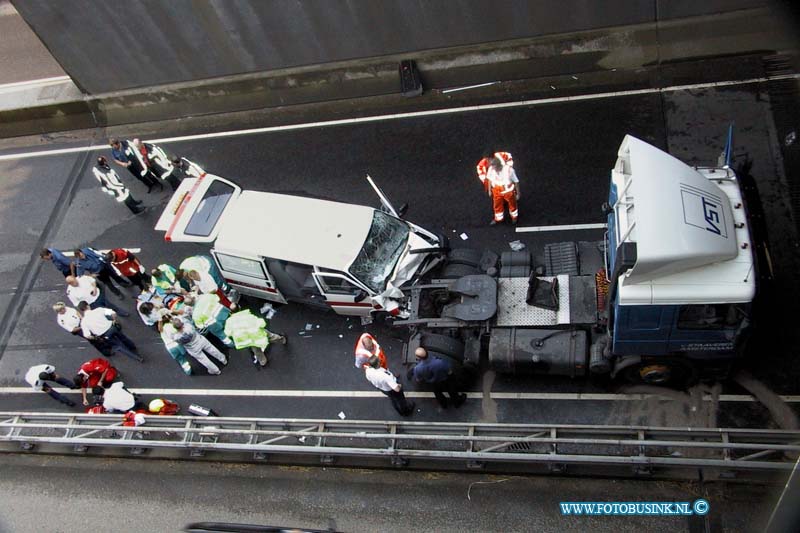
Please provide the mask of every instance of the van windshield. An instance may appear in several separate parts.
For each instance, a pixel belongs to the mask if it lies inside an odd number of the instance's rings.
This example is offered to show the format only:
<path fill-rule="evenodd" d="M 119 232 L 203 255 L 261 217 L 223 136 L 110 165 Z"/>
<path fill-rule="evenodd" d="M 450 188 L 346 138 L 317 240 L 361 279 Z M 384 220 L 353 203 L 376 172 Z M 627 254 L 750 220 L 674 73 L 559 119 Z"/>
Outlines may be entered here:
<path fill-rule="evenodd" d="M 383 212 L 376 210 L 373 216 L 372 224 L 364 245 L 350 268 L 350 273 L 376 293 L 380 293 L 385 290 L 388 279 L 399 259 L 408 240 L 409 228 L 407 224 Z"/>

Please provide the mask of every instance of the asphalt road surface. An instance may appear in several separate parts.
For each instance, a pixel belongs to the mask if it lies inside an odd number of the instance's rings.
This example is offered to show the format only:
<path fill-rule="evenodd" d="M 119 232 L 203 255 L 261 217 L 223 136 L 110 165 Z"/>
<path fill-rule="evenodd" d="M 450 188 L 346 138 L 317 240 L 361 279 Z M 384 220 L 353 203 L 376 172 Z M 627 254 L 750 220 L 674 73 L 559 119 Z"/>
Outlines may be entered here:
<path fill-rule="evenodd" d="M 409 202 L 408 220 L 447 235 L 455 245 L 507 250 L 509 241 L 520 239 L 536 254 L 546 242 L 602 239 L 602 230 L 517 233 L 509 226 L 489 227 L 491 208 L 475 175 L 474 165 L 486 148 L 511 151 L 521 182 L 520 227 L 604 222 L 598 208 L 606 198 L 610 170 L 624 134 L 632 134 L 693 164 L 714 163 L 723 146 L 729 122 L 736 123 L 737 145 L 748 151 L 762 196 L 768 204 L 773 259 L 784 299 L 796 294 L 790 266 L 796 255 L 781 163 L 775 157 L 772 118 L 763 83 L 743 84 L 589 99 L 293 129 L 285 129 L 160 143 L 168 152 L 182 155 L 248 189 L 294 194 L 375 206 L 378 200 L 364 178 L 369 173 L 395 203 Z M 170 194 L 146 191 L 124 171 L 119 173 L 149 210 L 136 218 L 99 189 L 90 171 L 94 158 L 109 151 L 102 149 L 0 159 L 0 311 L 12 310 L 4 324 L 8 331 L 0 360 L 0 400 L 3 410 L 66 410 L 44 395 L 13 389 L 26 386 L 22 379 L 29 366 L 47 361 L 68 376 L 96 352 L 58 327 L 50 305 L 64 298 L 62 277 L 51 265 L 38 262 L 38 249 L 43 245 L 69 250 L 77 246 L 142 248 L 139 255 L 148 268 L 164 262 L 176 265 L 186 256 L 207 252 L 208 246 L 167 243 L 153 228 Z M 396 419 L 389 401 L 376 392 L 352 363 L 354 341 L 363 330 L 374 332 L 388 352 L 391 368 L 401 375 L 402 339 L 394 332 L 338 316 L 291 305 L 279 308 L 270 329 L 289 334 L 289 346 L 272 346 L 270 368 L 257 372 L 245 353 L 234 352 L 221 376 L 185 376 L 165 351 L 157 335 L 144 327 L 132 309 L 133 293 L 116 304 L 129 307 L 133 318 L 121 319 L 126 333 L 138 343 L 146 363 L 140 364 L 117 355 L 114 360 L 129 388 L 166 391 L 181 403 L 197 402 L 228 416 L 335 418 L 341 411 L 350 419 Z M 605 383 L 582 379 L 500 376 L 488 371 L 468 387 L 471 397 L 460 410 L 438 408 L 430 393 L 407 383 L 407 391 L 418 393 L 416 420 L 775 427 L 769 408 L 756 402 L 702 400 L 703 393 L 743 393 L 733 385 L 703 385 L 670 400 L 627 401 Z M 761 346 L 764 354 L 753 371 L 776 394 L 797 395 L 796 358 L 789 358 L 792 337 L 787 333 Z M 105 143 L 111 132 L 94 131 L 0 141 L 0 156 Z M 171 135 L 189 135 L 275 123 L 281 111 L 270 113 L 240 114 L 167 125 Z M 306 110 L 306 122 L 364 114 L 351 102 Z M 124 137 L 164 138 L 156 125 L 144 124 L 112 132 Z M 241 397 L 225 391 L 279 390 L 278 397 Z M 494 400 L 488 392 L 523 392 L 533 396 Z M 606 399 L 586 401 L 577 396 L 586 392 L 610 394 Z M 306 390 L 331 391 L 330 397 L 303 397 Z M 304 217 L 299 213 L 285 224 L 287 232 Z M 759 72 L 735 72 L 739 79 L 756 78 Z M 348 391 L 373 392 L 372 396 L 352 398 Z M 583 87 L 585 93 L 610 90 L 606 87 Z M 543 393 L 561 393 L 562 397 L 534 396 Z M 524 93 L 505 100 L 523 100 Z"/>

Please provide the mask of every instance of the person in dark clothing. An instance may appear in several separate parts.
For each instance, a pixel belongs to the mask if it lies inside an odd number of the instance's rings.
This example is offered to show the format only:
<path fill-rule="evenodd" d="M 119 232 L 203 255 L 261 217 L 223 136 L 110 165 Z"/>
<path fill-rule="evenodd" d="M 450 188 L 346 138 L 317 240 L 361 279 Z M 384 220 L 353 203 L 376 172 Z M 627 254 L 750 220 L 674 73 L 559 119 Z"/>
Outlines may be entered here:
<path fill-rule="evenodd" d="M 132 283 L 118 275 L 106 260 L 103 255 L 91 248 L 87 247 L 73 250 L 74 255 L 73 268 L 77 277 L 88 274 L 95 277 L 100 281 L 113 293 L 122 300 L 124 296 L 120 291 L 113 283 L 112 279 L 122 286 L 130 286 Z"/>
<path fill-rule="evenodd" d="M 446 391 L 449 396 L 451 401 L 455 407 L 461 406 L 467 398 L 466 394 L 458 393 L 456 378 L 452 365 L 449 361 L 435 356 L 429 356 L 426 349 L 419 347 L 415 352 L 418 363 L 409 371 L 416 382 L 423 382 L 432 384 L 434 388 L 434 394 L 440 405 L 445 409 L 448 405 L 448 401 L 444 394 Z"/>
<path fill-rule="evenodd" d="M 113 138 L 109 141 L 113 158 L 115 163 L 128 169 L 131 174 L 148 188 L 147 192 L 150 193 L 153 187 L 157 186 L 163 191 L 163 186 L 160 181 L 149 170 L 139 151 L 134 147 L 130 141 Z"/>
<path fill-rule="evenodd" d="M 71 260 L 59 250 L 54 248 L 45 248 L 40 251 L 40 258 L 44 261 L 51 261 L 58 270 L 66 277 L 72 275 L 72 260 Z"/>

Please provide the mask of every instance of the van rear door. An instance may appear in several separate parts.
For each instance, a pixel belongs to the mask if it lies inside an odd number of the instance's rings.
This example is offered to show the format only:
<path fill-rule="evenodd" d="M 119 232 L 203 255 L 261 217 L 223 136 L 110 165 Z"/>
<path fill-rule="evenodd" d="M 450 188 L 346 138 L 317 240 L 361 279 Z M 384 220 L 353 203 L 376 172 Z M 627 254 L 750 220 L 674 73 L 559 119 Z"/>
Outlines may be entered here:
<path fill-rule="evenodd" d="M 241 188 L 227 180 L 211 174 L 203 174 L 196 178 L 185 178 L 172 196 L 156 225 L 155 230 L 165 232 L 165 240 L 177 242 L 212 242 L 219 232 L 226 213 L 232 210 L 241 192 Z"/>

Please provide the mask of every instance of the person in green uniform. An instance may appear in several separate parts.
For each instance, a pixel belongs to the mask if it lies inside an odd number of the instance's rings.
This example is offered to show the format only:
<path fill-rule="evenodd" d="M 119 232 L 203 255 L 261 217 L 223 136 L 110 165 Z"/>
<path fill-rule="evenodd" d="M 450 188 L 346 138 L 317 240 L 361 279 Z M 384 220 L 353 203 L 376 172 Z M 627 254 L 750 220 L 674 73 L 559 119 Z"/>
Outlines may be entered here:
<path fill-rule="evenodd" d="M 230 317 L 231 311 L 220 303 L 220 299 L 218 295 L 214 293 L 208 294 L 200 294 L 195 299 L 192 308 L 191 316 L 195 326 L 201 334 L 209 333 L 217 337 L 228 347 L 233 347 L 235 342 L 226 334 L 225 327 L 226 320 Z"/>
<path fill-rule="evenodd" d="M 285 345 L 287 341 L 286 336 L 268 331 L 266 327 L 266 321 L 262 318 L 256 316 L 249 310 L 242 310 L 230 315 L 225 324 L 224 333 L 232 338 L 236 349 L 250 348 L 253 356 L 253 363 L 259 369 L 269 364 L 266 352 L 267 348 L 271 342 L 280 342 Z"/>

